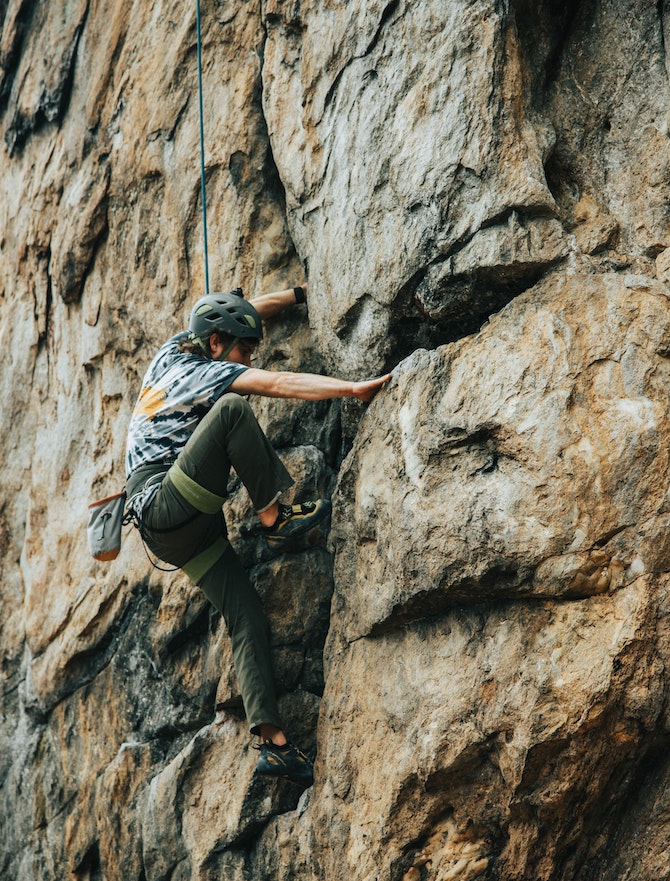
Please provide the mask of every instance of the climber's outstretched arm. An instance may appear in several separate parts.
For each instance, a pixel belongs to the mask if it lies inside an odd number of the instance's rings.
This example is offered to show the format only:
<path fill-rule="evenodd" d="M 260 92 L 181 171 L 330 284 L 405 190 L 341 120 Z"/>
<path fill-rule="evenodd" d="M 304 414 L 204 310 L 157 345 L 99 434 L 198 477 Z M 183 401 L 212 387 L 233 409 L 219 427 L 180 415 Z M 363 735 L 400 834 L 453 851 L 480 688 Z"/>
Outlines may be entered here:
<path fill-rule="evenodd" d="M 283 398 L 295 398 L 303 400 L 319 400 L 344 397 L 353 397 L 368 403 L 386 382 L 391 378 L 391 374 L 361 382 L 350 382 L 332 377 L 315 374 L 268 371 L 254 368 L 250 368 L 236 378 L 229 387 L 231 391 L 241 394 L 256 394 L 264 396 Z"/>

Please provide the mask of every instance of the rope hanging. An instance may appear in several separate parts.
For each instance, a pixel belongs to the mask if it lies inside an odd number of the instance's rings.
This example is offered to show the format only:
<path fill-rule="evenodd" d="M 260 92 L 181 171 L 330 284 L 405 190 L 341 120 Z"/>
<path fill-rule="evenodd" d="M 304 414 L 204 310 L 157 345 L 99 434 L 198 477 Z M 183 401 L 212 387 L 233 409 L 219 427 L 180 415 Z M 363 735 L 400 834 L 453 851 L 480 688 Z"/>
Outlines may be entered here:
<path fill-rule="evenodd" d="M 203 225 L 204 258 L 205 278 L 205 292 L 208 296 L 210 292 L 208 262 L 208 249 L 207 226 L 205 167 L 204 129 L 203 120 L 203 97 L 202 74 L 202 48 L 201 31 L 200 0 L 196 0 L 197 49 L 198 83 L 199 107 L 200 153 L 201 187 L 201 194 Z"/>

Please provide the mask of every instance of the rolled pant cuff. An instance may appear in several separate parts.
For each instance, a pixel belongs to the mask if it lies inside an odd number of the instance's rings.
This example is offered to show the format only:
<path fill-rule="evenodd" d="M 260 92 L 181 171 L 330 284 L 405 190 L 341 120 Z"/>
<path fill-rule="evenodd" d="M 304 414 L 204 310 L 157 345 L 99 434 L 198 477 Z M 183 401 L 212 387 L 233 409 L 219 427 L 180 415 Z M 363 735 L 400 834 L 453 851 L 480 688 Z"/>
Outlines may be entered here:
<path fill-rule="evenodd" d="M 249 728 L 251 735 L 260 736 L 260 727 L 263 725 L 272 725 L 283 731 L 284 727 L 283 723 L 277 716 L 272 719 L 264 718 L 263 721 L 253 723 L 249 722 Z"/>
<path fill-rule="evenodd" d="M 255 508 L 257 514 L 260 514 L 266 511 L 276 503 L 282 494 L 283 490 L 279 490 L 275 495 L 268 504 L 261 508 Z"/>

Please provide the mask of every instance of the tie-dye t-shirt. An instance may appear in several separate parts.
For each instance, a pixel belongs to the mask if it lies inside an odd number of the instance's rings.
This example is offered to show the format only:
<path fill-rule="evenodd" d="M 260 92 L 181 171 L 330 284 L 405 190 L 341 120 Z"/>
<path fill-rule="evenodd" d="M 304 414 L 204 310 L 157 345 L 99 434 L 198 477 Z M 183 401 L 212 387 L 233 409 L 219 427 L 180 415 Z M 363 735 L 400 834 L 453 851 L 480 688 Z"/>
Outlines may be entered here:
<path fill-rule="evenodd" d="M 172 463 L 186 443 L 202 418 L 228 389 L 230 385 L 248 367 L 232 362 L 211 360 L 199 355 L 179 352 L 178 344 L 189 336 L 187 332 L 181 332 L 170 339 L 161 347 L 147 370 L 128 430 L 126 454 L 126 477 L 140 466 L 157 463 Z"/>

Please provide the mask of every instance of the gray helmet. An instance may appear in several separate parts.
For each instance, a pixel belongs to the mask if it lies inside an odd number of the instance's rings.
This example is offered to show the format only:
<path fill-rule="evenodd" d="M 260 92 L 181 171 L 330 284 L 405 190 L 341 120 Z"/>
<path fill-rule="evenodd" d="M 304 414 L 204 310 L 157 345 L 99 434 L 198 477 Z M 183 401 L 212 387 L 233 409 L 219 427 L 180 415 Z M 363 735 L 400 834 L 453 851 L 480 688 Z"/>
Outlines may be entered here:
<path fill-rule="evenodd" d="M 191 312 L 189 323 L 189 331 L 204 346 L 211 333 L 217 330 L 237 338 L 251 338 L 259 340 L 263 337 L 262 323 L 259 314 L 251 304 L 242 297 L 241 290 L 238 289 L 229 293 L 215 293 L 203 296 L 196 303 Z"/>

